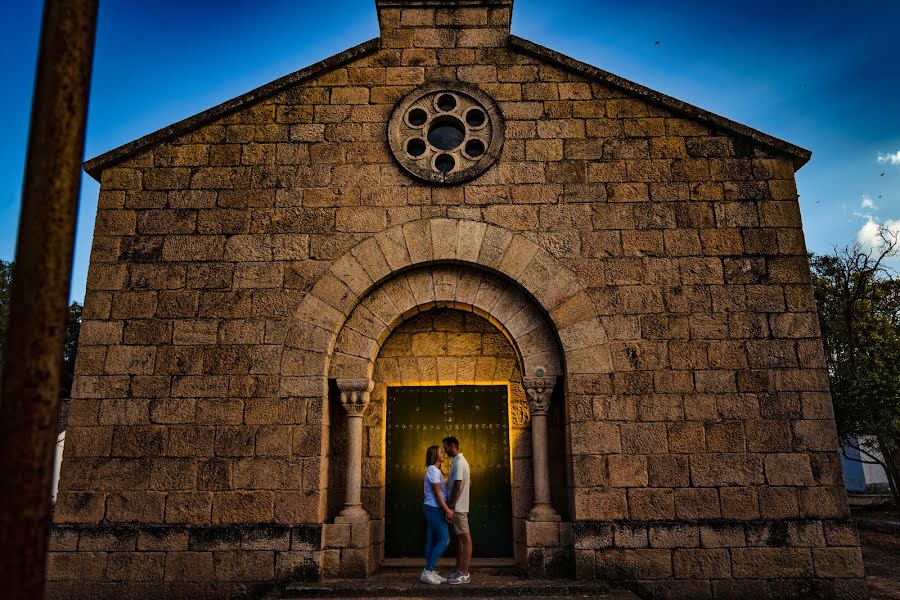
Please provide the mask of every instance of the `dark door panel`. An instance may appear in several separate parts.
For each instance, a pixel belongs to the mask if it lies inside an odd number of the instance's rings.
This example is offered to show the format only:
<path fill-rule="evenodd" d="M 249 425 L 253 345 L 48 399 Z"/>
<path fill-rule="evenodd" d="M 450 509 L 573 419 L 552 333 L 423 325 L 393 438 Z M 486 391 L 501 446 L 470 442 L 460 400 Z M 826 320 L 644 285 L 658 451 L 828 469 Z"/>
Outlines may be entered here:
<path fill-rule="evenodd" d="M 512 523 L 507 396 L 507 386 L 477 386 L 421 387 L 389 387 L 388 394 L 386 432 L 386 526 L 385 557 L 423 557 L 425 533 L 422 512 L 425 450 L 431 445 L 439 445 L 445 436 L 454 435 L 460 440 L 461 448 L 470 465 L 472 477 L 469 520 L 472 533 L 474 557 L 507 557 L 512 555 Z M 450 461 L 446 460 L 443 467 L 445 476 L 449 473 Z M 452 544 L 445 556 L 452 555 Z"/>

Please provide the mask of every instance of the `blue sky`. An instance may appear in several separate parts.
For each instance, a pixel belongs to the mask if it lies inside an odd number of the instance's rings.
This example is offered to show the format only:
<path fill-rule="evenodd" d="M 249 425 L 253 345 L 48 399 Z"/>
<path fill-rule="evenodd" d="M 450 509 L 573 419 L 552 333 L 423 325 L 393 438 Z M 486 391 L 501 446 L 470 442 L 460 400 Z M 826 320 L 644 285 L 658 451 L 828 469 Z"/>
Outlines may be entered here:
<path fill-rule="evenodd" d="M 807 245 L 818 253 L 871 234 L 875 223 L 900 228 L 900 69 L 897 65 L 900 2 L 818 0 L 793 2 L 758 0 L 705 1 L 515 0 L 512 33 L 812 150 L 813 160 L 797 173 Z M 379 34 L 373 0 L 312 1 L 158 0 L 152 2 L 101 1 L 85 156 L 90 158 Z M 5 134 L 0 141 L 0 259 L 13 259 L 42 3 L 1 0 L 5 18 L 0 24 L 0 66 L 4 75 L 4 93 L 0 95 L 0 120 Z M 84 175 L 71 295 L 76 301 L 83 298 L 96 205 L 98 184 Z"/>

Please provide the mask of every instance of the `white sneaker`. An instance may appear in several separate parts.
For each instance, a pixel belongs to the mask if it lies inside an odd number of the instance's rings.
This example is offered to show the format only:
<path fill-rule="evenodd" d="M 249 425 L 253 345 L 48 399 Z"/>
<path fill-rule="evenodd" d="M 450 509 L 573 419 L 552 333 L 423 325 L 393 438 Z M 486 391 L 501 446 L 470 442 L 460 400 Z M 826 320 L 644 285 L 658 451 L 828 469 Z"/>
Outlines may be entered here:
<path fill-rule="evenodd" d="M 448 581 L 450 585 L 454 585 L 470 583 L 471 579 L 470 574 L 455 573 L 455 576 L 451 577 Z"/>
<path fill-rule="evenodd" d="M 420 580 L 431 585 L 439 585 L 442 583 L 441 579 L 434 571 L 430 571 L 424 568 L 420 576 Z"/>
<path fill-rule="evenodd" d="M 447 582 L 449 578 L 441 576 L 436 570 L 435 570 L 431 572 L 438 578 L 440 583 L 442 584 Z"/>

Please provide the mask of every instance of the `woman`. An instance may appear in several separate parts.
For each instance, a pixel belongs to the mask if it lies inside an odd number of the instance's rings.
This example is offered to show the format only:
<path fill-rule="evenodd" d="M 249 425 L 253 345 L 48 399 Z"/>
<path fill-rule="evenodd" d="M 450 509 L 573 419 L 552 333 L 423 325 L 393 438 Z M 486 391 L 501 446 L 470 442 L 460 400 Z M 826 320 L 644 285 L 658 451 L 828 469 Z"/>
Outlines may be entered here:
<path fill-rule="evenodd" d="M 436 563 L 449 543 L 448 523 L 453 521 L 453 511 L 446 505 L 446 481 L 441 470 L 441 466 L 445 456 L 442 448 L 435 445 L 428 448 L 426 452 L 425 464 L 427 468 L 424 479 L 424 513 L 426 524 L 426 545 L 425 549 L 426 565 L 420 576 L 421 581 L 434 585 L 444 583 L 447 579 L 439 575 L 435 570 Z"/>

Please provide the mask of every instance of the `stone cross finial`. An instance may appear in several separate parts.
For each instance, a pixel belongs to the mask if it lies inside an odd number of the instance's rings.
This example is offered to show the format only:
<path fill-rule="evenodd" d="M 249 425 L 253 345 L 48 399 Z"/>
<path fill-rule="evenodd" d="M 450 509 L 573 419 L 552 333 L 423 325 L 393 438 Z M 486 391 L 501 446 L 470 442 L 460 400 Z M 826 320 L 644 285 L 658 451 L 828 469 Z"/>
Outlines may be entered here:
<path fill-rule="evenodd" d="M 347 412 L 348 416 L 361 416 L 369 402 L 370 397 L 370 393 L 373 387 L 373 382 L 368 379 L 339 379 L 335 381 L 340 391 L 340 396 L 341 404 Z"/>
<path fill-rule="evenodd" d="M 556 377 L 542 377 L 538 378 L 525 378 L 523 382 L 530 409 L 532 415 L 546 415 L 549 408 L 552 394 L 556 381 Z"/>

